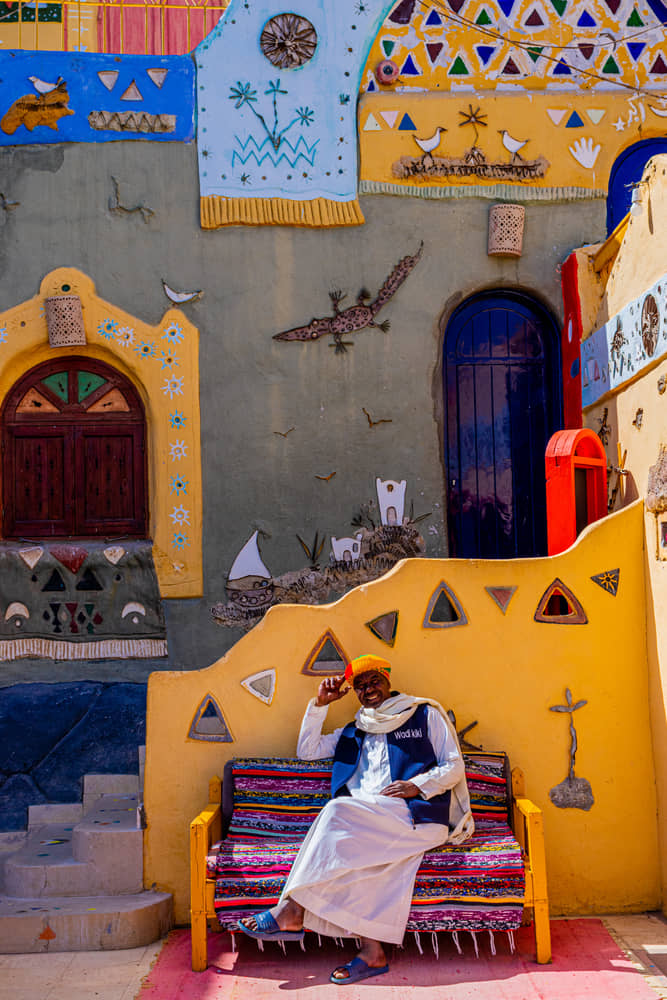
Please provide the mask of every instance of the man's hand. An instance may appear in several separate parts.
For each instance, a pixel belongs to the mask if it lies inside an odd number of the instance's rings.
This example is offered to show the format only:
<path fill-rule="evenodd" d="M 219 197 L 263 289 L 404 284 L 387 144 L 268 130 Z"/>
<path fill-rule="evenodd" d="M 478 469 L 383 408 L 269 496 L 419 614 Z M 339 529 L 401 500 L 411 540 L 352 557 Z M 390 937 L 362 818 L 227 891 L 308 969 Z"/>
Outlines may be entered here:
<path fill-rule="evenodd" d="M 405 799 L 416 797 L 420 794 L 420 789 L 413 783 L 409 781 L 403 781 L 399 780 L 393 782 L 382 790 L 379 794 L 393 797 L 397 797 Z"/>
<path fill-rule="evenodd" d="M 339 700 L 347 694 L 350 689 L 350 686 L 343 688 L 345 679 L 343 675 L 324 678 L 319 686 L 316 700 L 316 704 L 321 707 L 328 705 L 333 702 Z"/>

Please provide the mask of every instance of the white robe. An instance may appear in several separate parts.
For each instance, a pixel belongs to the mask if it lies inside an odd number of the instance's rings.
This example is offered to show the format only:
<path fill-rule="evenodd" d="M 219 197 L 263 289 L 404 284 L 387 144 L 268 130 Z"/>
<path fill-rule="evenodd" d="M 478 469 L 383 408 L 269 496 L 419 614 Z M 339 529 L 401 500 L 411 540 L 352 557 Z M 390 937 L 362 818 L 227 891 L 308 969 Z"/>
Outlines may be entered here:
<path fill-rule="evenodd" d="M 365 733 L 358 769 L 347 784 L 351 795 L 330 800 L 315 819 L 296 858 L 280 900 L 290 897 L 305 909 L 304 924 L 306 928 L 332 937 L 361 936 L 390 943 L 401 943 L 407 923 L 416 873 L 425 851 L 446 842 L 449 831 L 447 826 L 431 823 L 414 824 L 406 800 L 378 794 L 392 781 L 385 734 Z M 464 777 L 464 766 L 456 740 L 437 710 L 427 706 L 428 735 L 438 763 L 436 767 L 411 779 L 426 799 L 456 786 Z M 297 756 L 310 760 L 332 756 L 342 728 L 324 736 L 321 731 L 328 708 L 315 706 L 314 699 L 308 705 L 299 736 Z"/>

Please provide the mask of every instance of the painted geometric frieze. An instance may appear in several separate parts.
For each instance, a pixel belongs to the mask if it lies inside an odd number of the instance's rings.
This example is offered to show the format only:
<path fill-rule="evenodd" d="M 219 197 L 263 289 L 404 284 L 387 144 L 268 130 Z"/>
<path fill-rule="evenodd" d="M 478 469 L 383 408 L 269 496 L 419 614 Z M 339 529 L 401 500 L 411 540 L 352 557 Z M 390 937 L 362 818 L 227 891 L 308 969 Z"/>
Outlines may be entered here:
<path fill-rule="evenodd" d="M 617 389 L 643 371 L 655 366 L 667 354 L 667 274 L 629 304 L 581 343 L 581 368 L 582 404 L 584 408 L 591 406 L 607 393 Z"/>
<path fill-rule="evenodd" d="M 610 89 L 620 80 L 631 82 L 634 88 L 662 90 L 667 79 L 667 54 L 663 23 L 667 12 L 663 5 L 640 0 L 447 0 L 396 2 L 383 23 L 372 46 L 362 77 L 362 91 L 373 92 L 389 88 L 396 93 L 412 93 L 424 91 L 537 90 L 576 91 L 584 85 L 594 91 Z"/>
<path fill-rule="evenodd" d="M 398 4 L 386 18 L 371 49 L 363 75 L 359 116 L 361 193 L 419 194 L 423 197 L 479 196 L 500 198 L 509 183 L 519 199 L 605 197 L 610 168 L 620 152 L 634 140 L 663 135 L 667 106 L 667 51 L 661 19 L 667 8 L 632 0 L 467 0 L 464 7 L 462 0 L 431 0 L 425 3 Z M 530 105 L 521 98 L 531 92 Z"/>
<path fill-rule="evenodd" d="M 118 559 L 110 559 L 106 542 L 89 540 L 75 544 L 45 542 L 43 546 L 26 546 L 19 542 L 0 542 L 0 570 L 7 607 L 0 606 L 0 661 L 30 656 L 62 660 L 106 658 L 149 658 L 167 655 L 165 626 L 150 542 L 125 539 Z"/>
<path fill-rule="evenodd" d="M 245 0 L 232 0 L 225 14 L 210 35 L 195 49 L 198 103 L 197 126 L 202 224 L 206 229 L 229 224 L 281 224 L 311 226 L 348 225 L 364 222 L 357 200 L 356 104 L 362 70 L 372 41 L 391 2 L 361 3 L 357 0 L 314 0 L 286 8 L 277 0 L 260 0 L 249 5 Z"/>
<path fill-rule="evenodd" d="M 13 51 L 4 53 L 2 100 L 0 107 L 0 145 L 72 142 L 100 142 L 119 139 L 119 132 L 126 139 L 188 142 L 194 138 L 195 74 L 193 63 L 189 56 L 167 56 L 107 55 L 75 52 Z"/>
<path fill-rule="evenodd" d="M 196 597 L 203 592 L 201 545 L 202 517 L 199 393 L 199 332 L 178 309 L 169 309 L 156 325 L 150 325 L 98 297 L 91 279 L 75 269 L 61 268 L 45 276 L 37 296 L 0 314 L 0 399 L 4 399 L 18 377 L 42 362 L 53 359 L 57 352 L 49 344 L 43 300 L 66 293 L 79 296 L 84 310 L 87 346 L 76 348 L 77 354 L 103 361 L 126 376 L 151 403 L 146 413 L 149 496 L 148 536 L 153 540 L 152 554 L 162 597 Z M 104 412 L 128 408 L 121 393 L 104 393 L 104 386 L 93 387 L 100 397 L 96 405 Z M 122 565 L 127 543 L 106 541 L 106 563 Z M 58 372 L 47 378 L 43 399 L 59 400 Z M 23 546 L 19 558 L 28 566 L 40 559 L 38 544 Z M 29 408 L 42 402 L 29 394 L 18 404 Z"/>

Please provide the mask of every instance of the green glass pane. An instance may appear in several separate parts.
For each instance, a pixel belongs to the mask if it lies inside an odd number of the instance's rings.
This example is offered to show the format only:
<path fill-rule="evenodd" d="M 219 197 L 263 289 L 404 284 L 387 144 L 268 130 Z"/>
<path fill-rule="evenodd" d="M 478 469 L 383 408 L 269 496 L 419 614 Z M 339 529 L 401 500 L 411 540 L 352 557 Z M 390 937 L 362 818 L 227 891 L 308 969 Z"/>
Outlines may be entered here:
<path fill-rule="evenodd" d="M 479 25 L 487 25 L 492 24 L 492 20 L 485 9 L 483 9 L 477 18 L 475 23 Z"/>
<path fill-rule="evenodd" d="M 643 26 L 644 24 L 636 8 L 634 8 L 632 13 L 630 17 L 627 22 L 627 26 Z"/>
<path fill-rule="evenodd" d="M 562 16 L 566 8 L 567 4 L 567 0 L 551 0 L 552 5 L 559 15 Z"/>
<path fill-rule="evenodd" d="M 106 382 L 105 378 L 96 374 L 83 371 L 77 372 L 78 402 L 82 401 L 94 391 Z"/>
<path fill-rule="evenodd" d="M 532 46 L 527 49 L 528 54 L 533 62 L 536 62 L 540 55 L 544 47 Z"/>
<path fill-rule="evenodd" d="M 620 72 L 619 68 L 616 62 L 611 55 L 609 56 L 602 69 L 602 73 L 617 74 Z"/>
<path fill-rule="evenodd" d="M 455 60 L 452 66 L 449 71 L 449 75 L 469 75 L 469 71 L 465 64 L 459 55 Z"/>
<path fill-rule="evenodd" d="M 66 402 L 68 401 L 68 372 L 63 372 L 54 374 L 42 379 L 43 384 L 47 386 L 50 390 Z"/>
<path fill-rule="evenodd" d="M 392 55 L 395 45 L 395 41 L 386 40 L 382 40 L 382 47 L 385 55 L 388 59 Z"/>

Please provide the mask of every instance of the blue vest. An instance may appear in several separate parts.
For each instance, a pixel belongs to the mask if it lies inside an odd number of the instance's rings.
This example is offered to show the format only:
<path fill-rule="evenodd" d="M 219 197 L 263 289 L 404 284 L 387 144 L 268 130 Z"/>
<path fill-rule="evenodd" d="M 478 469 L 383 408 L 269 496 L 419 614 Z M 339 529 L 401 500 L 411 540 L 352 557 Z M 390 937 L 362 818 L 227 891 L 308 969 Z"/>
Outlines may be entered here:
<path fill-rule="evenodd" d="M 401 780 L 408 781 L 438 764 L 428 735 L 427 720 L 427 704 L 420 704 L 410 718 L 400 727 L 386 734 L 391 777 L 392 781 Z M 355 772 L 359 762 L 363 740 L 366 734 L 351 722 L 343 729 L 335 750 L 332 774 L 332 797 L 350 794 L 346 783 Z M 426 800 L 419 796 L 405 800 L 412 815 L 413 823 L 437 823 L 449 825 L 450 790 Z"/>

